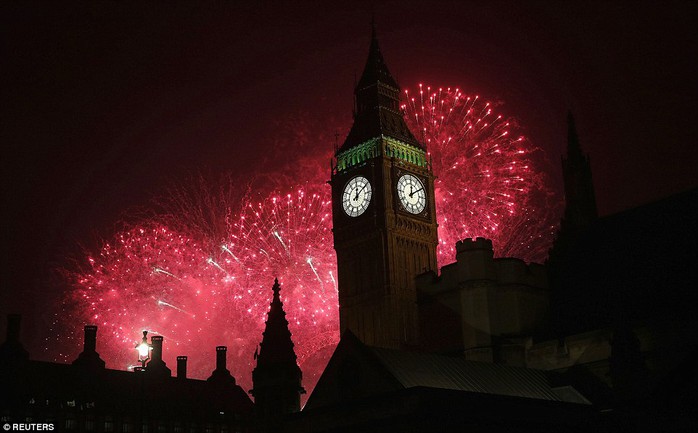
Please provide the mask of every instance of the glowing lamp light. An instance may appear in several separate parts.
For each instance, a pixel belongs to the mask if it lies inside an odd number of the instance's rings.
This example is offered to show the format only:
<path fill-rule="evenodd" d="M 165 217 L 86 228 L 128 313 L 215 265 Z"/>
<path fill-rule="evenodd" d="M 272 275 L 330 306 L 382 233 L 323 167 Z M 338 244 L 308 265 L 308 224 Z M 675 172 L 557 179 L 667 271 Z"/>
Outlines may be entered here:
<path fill-rule="evenodd" d="M 135 347 L 138 352 L 138 363 L 139 361 L 144 369 L 146 364 L 146 363 L 150 358 L 150 352 L 153 346 L 147 342 L 147 331 L 143 331 L 143 337 L 141 343 L 135 346 Z"/>

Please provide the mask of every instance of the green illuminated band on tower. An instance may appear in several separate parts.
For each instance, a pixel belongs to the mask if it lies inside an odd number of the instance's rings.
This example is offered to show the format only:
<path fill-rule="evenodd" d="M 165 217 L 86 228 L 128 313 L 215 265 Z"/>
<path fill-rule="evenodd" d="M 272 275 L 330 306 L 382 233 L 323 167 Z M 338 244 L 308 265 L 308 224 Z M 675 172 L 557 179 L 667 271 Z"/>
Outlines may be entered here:
<path fill-rule="evenodd" d="M 413 146 L 394 139 L 390 137 L 382 136 L 379 138 L 374 138 L 358 145 L 337 155 L 334 170 L 340 172 L 383 154 L 388 157 L 394 157 L 415 165 L 425 168 L 428 164 L 425 151 Z"/>

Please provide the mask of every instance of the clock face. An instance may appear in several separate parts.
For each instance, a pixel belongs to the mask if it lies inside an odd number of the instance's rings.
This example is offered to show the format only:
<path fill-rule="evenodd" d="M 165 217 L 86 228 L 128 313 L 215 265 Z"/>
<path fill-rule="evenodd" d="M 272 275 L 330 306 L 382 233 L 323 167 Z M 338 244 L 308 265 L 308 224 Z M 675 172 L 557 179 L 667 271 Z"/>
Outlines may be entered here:
<path fill-rule="evenodd" d="M 413 175 L 409 174 L 404 174 L 399 179 L 397 183 L 397 192 L 401 203 L 407 211 L 413 214 L 419 214 L 426 208 L 426 192 L 424 188 L 424 185 L 420 179 Z"/>
<path fill-rule="evenodd" d="M 365 212 L 370 202 L 372 194 L 372 190 L 369 180 L 361 176 L 356 176 L 347 183 L 344 189 L 342 202 L 344 211 L 351 217 L 357 217 Z"/>

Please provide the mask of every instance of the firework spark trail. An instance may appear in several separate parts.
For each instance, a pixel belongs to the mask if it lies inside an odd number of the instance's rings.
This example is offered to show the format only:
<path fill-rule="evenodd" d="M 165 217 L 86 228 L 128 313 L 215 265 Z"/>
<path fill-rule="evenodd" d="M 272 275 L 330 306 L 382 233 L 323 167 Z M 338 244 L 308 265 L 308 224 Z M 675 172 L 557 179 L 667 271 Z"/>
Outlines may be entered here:
<path fill-rule="evenodd" d="M 240 259 L 229 249 L 227 245 L 223 244 L 222 246 L 221 244 L 221 250 L 229 254 L 236 262 L 241 263 L 242 263 Z"/>
<path fill-rule="evenodd" d="M 279 242 L 287 253 L 290 253 L 290 251 L 287 245 L 286 245 L 281 237 L 277 231 L 273 231 L 273 235 L 279 240 Z"/>
<path fill-rule="evenodd" d="M 181 279 L 175 275 L 171 273 L 157 267 L 154 267 L 153 270 L 154 273 L 160 273 L 172 277 L 181 281 Z"/>
<path fill-rule="evenodd" d="M 333 286 L 335 290 L 338 290 L 337 285 L 337 283 L 331 270 L 328 272 L 331 280 L 333 284 Z"/>
<path fill-rule="evenodd" d="M 209 258 L 205 261 L 209 264 L 213 266 L 223 272 L 227 275 L 229 275 L 227 271 L 212 258 Z"/>
<path fill-rule="evenodd" d="M 165 301 L 159 300 L 157 300 L 157 305 L 169 307 L 192 317 L 195 317 L 195 315 L 191 313 L 190 313 L 183 309 Z"/>
<path fill-rule="evenodd" d="M 323 295 L 325 291 L 323 282 L 313 264 L 311 256 L 306 259 L 306 262 L 310 267 L 316 277 L 316 278 L 320 285 L 320 287 L 323 293 Z M 331 270 L 329 274 L 331 278 Z"/>

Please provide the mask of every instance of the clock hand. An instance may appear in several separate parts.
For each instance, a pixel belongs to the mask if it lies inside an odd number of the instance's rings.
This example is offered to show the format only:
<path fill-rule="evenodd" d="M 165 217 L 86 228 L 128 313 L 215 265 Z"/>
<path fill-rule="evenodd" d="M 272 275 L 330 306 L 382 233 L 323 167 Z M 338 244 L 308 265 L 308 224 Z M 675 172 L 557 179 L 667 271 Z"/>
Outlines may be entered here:
<path fill-rule="evenodd" d="M 422 188 L 419 189 L 414 191 L 409 194 L 410 199 L 415 193 L 416 193 L 424 189 Z"/>
<path fill-rule="evenodd" d="M 357 201 L 359 196 L 359 193 L 365 189 L 368 184 L 364 184 L 364 186 L 357 190 L 356 193 L 354 200 L 355 201 Z"/>

